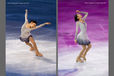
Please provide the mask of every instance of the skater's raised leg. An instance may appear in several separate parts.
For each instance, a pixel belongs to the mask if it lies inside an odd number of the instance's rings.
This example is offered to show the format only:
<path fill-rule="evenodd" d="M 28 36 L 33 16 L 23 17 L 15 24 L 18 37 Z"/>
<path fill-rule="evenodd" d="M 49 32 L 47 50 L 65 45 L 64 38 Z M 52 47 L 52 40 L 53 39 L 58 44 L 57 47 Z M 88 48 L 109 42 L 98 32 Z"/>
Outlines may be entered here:
<path fill-rule="evenodd" d="M 31 43 L 27 42 L 25 42 L 27 46 L 28 45 L 29 46 L 31 51 L 35 50 L 34 49 Z"/>
<path fill-rule="evenodd" d="M 34 37 L 30 37 L 29 39 L 33 45 L 33 47 L 35 50 L 36 56 L 43 56 L 38 50 L 37 46 L 33 38 Z"/>
<path fill-rule="evenodd" d="M 82 62 L 80 63 L 84 62 L 80 59 L 86 49 L 86 45 L 82 45 L 82 49 L 83 48 L 78 57 L 77 58 L 76 62 Z"/>

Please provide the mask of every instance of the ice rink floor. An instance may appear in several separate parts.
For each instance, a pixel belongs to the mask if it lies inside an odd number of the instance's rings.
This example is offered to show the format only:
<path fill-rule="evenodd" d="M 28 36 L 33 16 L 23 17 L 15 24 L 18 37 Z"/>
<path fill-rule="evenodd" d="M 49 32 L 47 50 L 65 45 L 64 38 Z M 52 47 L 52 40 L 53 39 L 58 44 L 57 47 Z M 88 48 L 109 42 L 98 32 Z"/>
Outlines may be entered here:
<path fill-rule="evenodd" d="M 34 51 L 30 51 L 28 46 L 24 43 L 19 40 L 6 40 L 6 75 L 9 76 L 56 76 L 56 42 L 54 41 L 37 41 L 36 39 L 36 42 L 40 52 L 44 55 L 43 57 L 39 57 L 35 56 L 35 52 Z"/>
<path fill-rule="evenodd" d="M 108 76 L 108 51 L 109 53 L 108 49 L 108 45 L 107 42 L 101 42 L 100 44 L 100 42 L 96 44 L 95 43 L 93 44 L 91 50 L 88 52 L 87 57 L 87 61 L 84 63 L 76 63 L 76 58 L 78 55 L 81 49 L 81 48 L 80 46 L 77 50 L 73 50 L 76 49 L 72 47 L 68 48 L 67 47 L 60 49 L 62 50 L 66 50 L 66 52 L 59 53 L 58 62 L 59 76 Z M 74 51 L 71 51 L 72 50 Z"/>

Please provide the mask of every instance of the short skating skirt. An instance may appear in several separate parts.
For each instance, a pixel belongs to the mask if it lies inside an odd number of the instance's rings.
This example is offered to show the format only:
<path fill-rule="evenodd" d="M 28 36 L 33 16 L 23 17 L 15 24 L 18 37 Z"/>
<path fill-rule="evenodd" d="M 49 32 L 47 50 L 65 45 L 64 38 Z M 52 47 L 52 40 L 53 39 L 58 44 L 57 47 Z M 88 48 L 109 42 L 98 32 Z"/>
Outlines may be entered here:
<path fill-rule="evenodd" d="M 26 38 L 19 37 L 21 38 L 19 39 L 23 42 L 29 42 L 29 38 L 33 36 L 31 35 Z"/>
<path fill-rule="evenodd" d="M 80 45 L 89 45 L 91 43 L 89 39 L 87 34 L 85 33 L 81 33 L 81 31 L 78 35 L 77 39 L 77 43 Z"/>
<path fill-rule="evenodd" d="M 77 43 L 80 45 L 89 45 L 91 42 L 88 40 L 77 39 Z"/>

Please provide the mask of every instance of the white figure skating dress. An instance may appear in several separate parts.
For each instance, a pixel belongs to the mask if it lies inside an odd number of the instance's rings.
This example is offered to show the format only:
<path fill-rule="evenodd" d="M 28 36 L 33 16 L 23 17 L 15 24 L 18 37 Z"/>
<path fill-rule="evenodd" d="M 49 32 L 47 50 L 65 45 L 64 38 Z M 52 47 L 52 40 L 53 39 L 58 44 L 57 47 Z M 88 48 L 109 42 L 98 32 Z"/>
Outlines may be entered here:
<path fill-rule="evenodd" d="M 81 45 L 86 45 L 90 44 L 90 42 L 88 38 L 87 31 L 87 22 L 86 24 L 85 20 L 88 14 L 87 12 L 81 12 L 79 13 L 84 13 L 86 15 L 82 18 L 84 21 L 84 23 L 77 21 L 76 22 L 76 32 L 75 39 L 76 39 L 78 44 Z M 78 35 L 77 36 L 78 30 L 78 26 L 80 29 L 80 31 Z"/>

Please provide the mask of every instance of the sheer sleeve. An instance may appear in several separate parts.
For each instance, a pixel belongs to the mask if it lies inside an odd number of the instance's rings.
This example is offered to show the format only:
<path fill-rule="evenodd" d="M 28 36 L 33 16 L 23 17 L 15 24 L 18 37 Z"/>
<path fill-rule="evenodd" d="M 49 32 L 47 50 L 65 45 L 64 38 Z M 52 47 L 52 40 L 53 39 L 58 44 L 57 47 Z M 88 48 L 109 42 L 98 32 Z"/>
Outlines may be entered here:
<path fill-rule="evenodd" d="M 37 29 L 46 25 L 44 22 L 43 24 L 41 24 L 35 27 L 36 28 L 31 28 L 31 30 L 33 30 Z"/>
<path fill-rule="evenodd" d="M 27 15 L 28 17 L 28 12 L 25 12 L 25 21 L 23 25 L 22 24 L 22 28 L 25 27 L 28 22 Z"/>
<path fill-rule="evenodd" d="M 25 12 L 25 22 L 28 22 L 28 12 Z"/>
<path fill-rule="evenodd" d="M 75 41 L 77 38 L 78 30 L 79 22 L 76 22 L 76 28 L 75 37 Z"/>
<path fill-rule="evenodd" d="M 83 18 L 85 20 L 88 15 L 88 12 L 79 12 L 85 14 Z"/>

